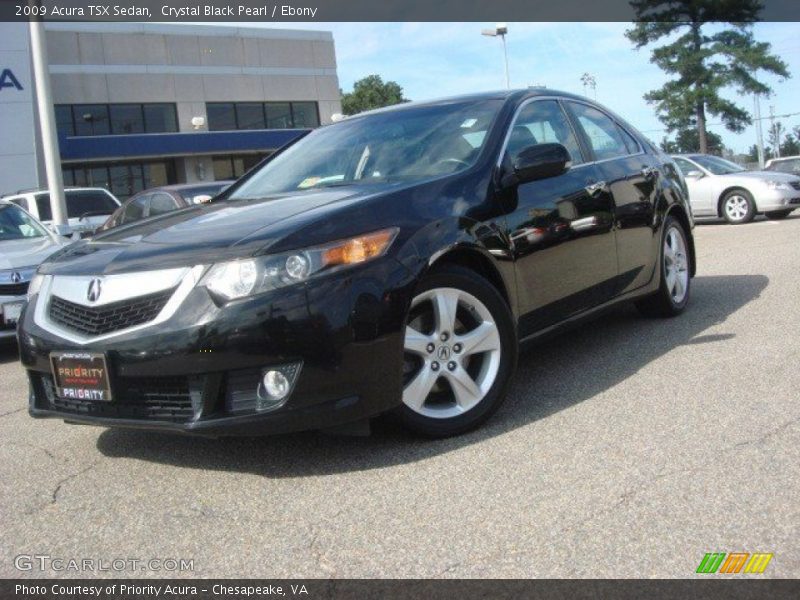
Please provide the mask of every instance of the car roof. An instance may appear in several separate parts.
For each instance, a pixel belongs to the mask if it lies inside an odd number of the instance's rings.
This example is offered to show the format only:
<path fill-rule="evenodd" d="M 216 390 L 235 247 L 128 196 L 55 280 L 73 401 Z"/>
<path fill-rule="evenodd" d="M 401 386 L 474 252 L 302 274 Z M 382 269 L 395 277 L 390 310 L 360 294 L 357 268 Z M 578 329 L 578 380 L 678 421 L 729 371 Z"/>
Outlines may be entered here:
<path fill-rule="evenodd" d="M 36 195 L 49 194 L 51 190 L 47 189 L 29 189 L 27 190 L 22 190 L 12 193 L 3 195 L 1 198 L 7 198 L 28 195 L 28 194 L 36 196 Z M 101 191 L 110 194 L 110 191 L 105 188 L 99 187 L 85 187 L 69 186 L 64 188 L 64 191 Z"/>
<path fill-rule="evenodd" d="M 477 101 L 497 99 L 502 100 L 519 99 L 540 96 L 555 96 L 586 101 L 597 104 L 591 100 L 582 96 L 571 93 L 543 87 L 532 87 L 508 90 L 497 90 L 437 98 L 426 100 L 402 103 L 363 112 L 347 117 L 348 119 L 362 116 L 426 106 L 435 106 L 463 102 Z"/>
<path fill-rule="evenodd" d="M 192 183 L 174 184 L 150 188 L 143 191 L 144 192 L 151 192 L 160 190 L 173 191 L 189 191 L 196 189 L 211 187 L 218 185 L 223 186 L 232 184 L 236 180 L 218 180 L 220 181 L 198 182 Z"/>

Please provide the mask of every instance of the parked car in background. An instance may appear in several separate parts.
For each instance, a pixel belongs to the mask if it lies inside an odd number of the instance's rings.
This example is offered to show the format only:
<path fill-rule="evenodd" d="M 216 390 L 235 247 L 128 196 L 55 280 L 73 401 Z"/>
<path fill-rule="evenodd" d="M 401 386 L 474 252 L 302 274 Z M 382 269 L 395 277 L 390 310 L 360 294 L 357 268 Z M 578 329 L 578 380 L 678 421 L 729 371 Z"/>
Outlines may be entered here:
<path fill-rule="evenodd" d="M 765 168 L 766 171 L 782 172 L 800 176 L 800 156 L 790 156 L 788 157 L 774 158 L 767 161 Z"/>
<path fill-rule="evenodd" d="M 796 208 L 800 208 L 800 177 L 776 171 L 748 171 L 739 165 L 716 156 L 701 154 L 689 154 L 672 156 L 684 176 L 689 190 L 689 200 L 695 217 L 722 217 L 732 224 L 747 223 L 761 212 L 771 219 L 785 218 Z"/>
<path fill-rule="evenodd" d="M 232 180 L 189 184 L 181 184 L 152 188 L 141 192 L 124 201 L 121 205 L 97 231 L 101 231 L 148 217 L 168 212 L 196 204 L 201 204 L 209 201 L 232 184 Z"/>
<path fill-rule="evenodd" d="M 16 325 L 25 302 L 29 284 L 41 262 L 70 241 L 59 237 L 46 228 L 31 215 L 15 204 L 0 200 L 0 339 L 11 338 L 16 335 Z"/>
<path fill-rule="evenodd" d="M 269 157 L 213 201 L 107 231 L 77 243 L 40 267 L 20 324 L 20 357 L 31 381 L 30 415 L 98 424 L 224 435 L 368 425 L 368 418 L 392 409 L 409 428 L 427 436 L 451 436 L 478 427 L 500 406 L 515 368 L 519 341 L 544 336 L 620 302 L 633 301 L 646 316 L 676 316 L 688 305 L 695 262 L 692 222 L 683 179 L 673 161 L 617 115 L 584 98 L 551 90 L 525 89 L 406 104 L 358 115 L 315 130 Z M 665 337 L 674 321 L 663 323 Z"/>
<path fill-rule="evenodd" d="M 85 237 L 90 235 L 107 220 L 109 216 L 120 206 L 119 200 L 105 188 L 66 188 L 65 193 L 65 198 L 68 220 L 71 231 Z M 52 230 L 52 216 L 49 190 L 19 192 L 1 199 L 17 204 L 39 220 L 43 224 Z"/>

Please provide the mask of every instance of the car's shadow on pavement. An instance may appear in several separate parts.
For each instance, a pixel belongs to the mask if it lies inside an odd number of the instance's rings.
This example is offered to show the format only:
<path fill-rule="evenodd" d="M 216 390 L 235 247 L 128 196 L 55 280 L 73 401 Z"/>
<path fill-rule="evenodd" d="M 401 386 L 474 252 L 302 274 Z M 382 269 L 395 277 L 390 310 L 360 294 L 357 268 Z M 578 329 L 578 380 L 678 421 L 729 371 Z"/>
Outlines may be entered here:
<path fill-rule="evenodd" d="M 19 356 L 17 343 L 15 339 L 11 338 L 12 339 L 4 339 L 0 340 L 0 364 L 5 364 L 19 361 Z"/>
<path fill-rule="evenodd" d="M 405 432 L 389 418 L 378 419 L 371 436 L 362 438 L 340 437 L 313 432 L 258 438 L 233 438 L 211 439 L 137 431 L 110 429 L 99 434 L 96 447 L 107 457 L 126 457 L 189 468 L 246 472 L 276 478 L 314 476 L 379 468 L 416 461 L 455 450 L 524 426 L 591 398 L 639 372 L 646 365 L 679 346 L 690 344 L 723 344 L 736 335 L 730 331 L 703 333 L 711 327 L 723 323 L 729 316 L 759 296 L 768 284 L 768 277 L 760 275 L 700 276 L 693 280 L 691 304 L 682 316 L 671 319 L 647 319 L 640 317 L 632 306 L 624 306 L 580 328 L 523 351 L 505 404 L 480 430 L 455 438 L 435 441 L 420 439 Z"/>

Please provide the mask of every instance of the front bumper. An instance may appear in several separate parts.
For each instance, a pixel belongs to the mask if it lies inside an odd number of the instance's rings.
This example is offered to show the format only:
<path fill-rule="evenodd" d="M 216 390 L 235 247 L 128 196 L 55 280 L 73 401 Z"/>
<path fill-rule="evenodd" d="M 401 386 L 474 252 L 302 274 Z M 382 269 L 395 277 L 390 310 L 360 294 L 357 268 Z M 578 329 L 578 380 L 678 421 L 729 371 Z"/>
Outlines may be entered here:
<path fill-rule="evenodd" d="M 0 340 L 8 340 L 16 337 L 17 327 L 17 321 L 8 322 L 5 317 L 2 310 L 2 306 L 7 303 L 12 303 L 25 302 L 27 298 L 24 296 L 16 296 L 0 295 Z"/>
<path fill-rule="evenodd" d="M 769 189 L 769 190 L 760 194 L 756 199 L 759 212 L 765 212 L 789 210 L 800 208 L 800 190 L 790 187 L 790 189 L 782 190 Z"/>
<path fill-rule="evenodd" d="M 393 259 L 385 257 L 358 267 L 315 279 L 307 283 L 218 307 L 203 287 L 195 287 L 170 320 L 87 344 L 73 343 L 39 326 L 33 318 L 38 297 L 32 299 L 22 316 L 19 334 L 21 360 L 28 373 L 30 383 L 29 412 L 33 417 L 56 417 L 67 421 L 100 425 L 153 429 L 210 435 L 251 435 L 333 427 L 374 416 L 401 403 L 403 326 L 411 285 L 407 269 Z M 109 402 L 68 400 L 55 395 L 49 357 L 51 351 L 103 352 L 109 369 L 113 399 Z M 257 412 L 252 399 L 265 368 L 292 363 L 303 364 L 294 388 L 284 405 L 269 411 Z"/>

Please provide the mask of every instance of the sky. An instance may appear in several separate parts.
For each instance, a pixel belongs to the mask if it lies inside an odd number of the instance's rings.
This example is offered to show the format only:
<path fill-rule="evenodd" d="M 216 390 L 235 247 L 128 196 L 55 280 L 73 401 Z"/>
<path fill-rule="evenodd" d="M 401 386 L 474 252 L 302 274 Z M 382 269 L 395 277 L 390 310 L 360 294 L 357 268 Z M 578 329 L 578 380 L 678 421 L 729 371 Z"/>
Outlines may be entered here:
<path fill-rule="evenodd" d="M 349 91 L 356 80 L 371 74 L 399 83 L 410 100 L 422 100 L 471 92 L 506 88 L 502 45 L 499 39 L 481 36 L 481 29 L 495 27 L 493 23 L 281 23 L 282 28 L 320 29 L 332 32 L 335 40 L 338 73 L 342 90 Z M 666 80 L 665 75 L 649 61 L 650 52 L 647 48 L 637 51 L 624 35 L 629 23 L 509 23 L 507 39 L 511 86 L 517 88 L 538 85 L 557 90 L 585 94 L 580 77 L 587 72 L 596 77 L 596 100 L 618 113 L 657 143 L 666 134 L 653 109 L 642 99 L 645 92 L 660 87 Z M 773 88 L 773 96 L 761 102 L 762 116 L 769 116 L 769 106 L 774 106 L 775 114 L 800 113 L 800 23 L 757 23 L 753 29 L 756 40 L 769 42 L 788 65 L 792 77 L 784 81 L 774 76 L 764 76 L 762 80 Z M 751 126 L 741 134 L 730 133 L 712 116 L 709 129 L 721 135 L 726 146 L 738 153 L 745 153 L 756 141 L 755 127 Z M 739 97 L 734 89 L 725 94 L 753 114 L 753 97 Z M 800 125 L 800 114 L 778 119 L 789 129 Z M 594 98 L 594 92 L 588 88 L 587 95 Z M 769 122 L 764 120 L 764 136 Z"/>

